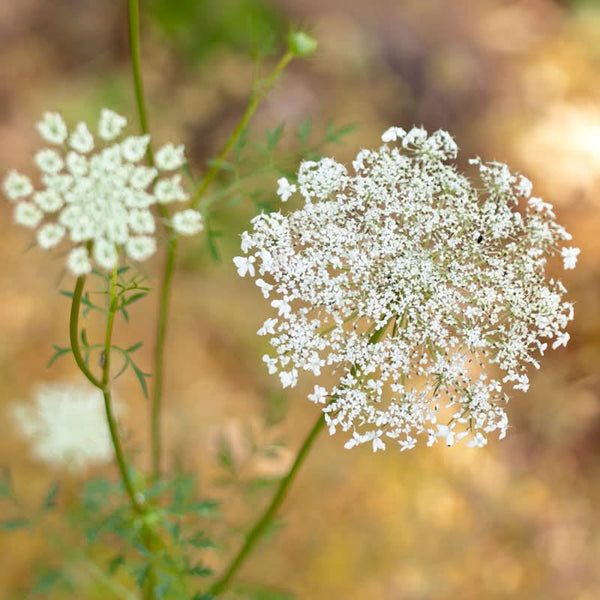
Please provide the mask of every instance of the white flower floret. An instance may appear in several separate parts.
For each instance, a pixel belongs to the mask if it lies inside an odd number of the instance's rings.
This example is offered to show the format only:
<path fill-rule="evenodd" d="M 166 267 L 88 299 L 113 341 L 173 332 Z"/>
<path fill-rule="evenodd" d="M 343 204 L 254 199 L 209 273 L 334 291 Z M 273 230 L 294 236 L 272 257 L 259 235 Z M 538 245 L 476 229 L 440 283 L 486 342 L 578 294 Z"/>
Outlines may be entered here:
<path fill-rule="evenodd" d="M 561 254 L 563 261 L 564 269 L 574 269 L 576 265 L 580 252 L 580 248 L 570 247 L 566 247 L 561 250 Z"/>
<path fill-rule="evenodd" d="M 136 209 L 130 211 L 128 217 L 128 224 L 131 231 L 136 234 L 150 234 L 155 232 L 155 221 L 151 212 L 146 209 Z"/>
<path fill-rule="evenodd" d="M 33 403 L 20 403 L 12 406 L 12 415 L 23 434 L 31 443 L 35 458 L 55 468 L 64 467 L 72 471 L 80 471 L 90 466 L 108 463 L 112 460 L 114 452 L 105 419 L 102 393 L 88 384 L 67 382 L 57 382 L 38 385 Z M 123 412 L 118 400 L 114 405 L 117 415 Z"/>
<path fill-rule="evenodd" d="M 176 175 L 167 179 L 162 179 L 155 184 L 154 189 L 154 193 L 159 203 L 164 204 L 187 200 L 189 197 L 185 191 L 181 184 L 182 179 L 180 175 Z"/>
<path fill-rule="evenodd" d="M 406 134 L 406 131 L 404 129 L 397 127 L 390 127 L 381 135 L 381 140 L 386 143 L 396 141 L 403 138 Z"/>
<path fill-rule="evenodd" d="M 131 136 L 126 138 L 121 144 L 122 155 L 125 160 L 135 163 L 140 161 L 145 156 L 150 140 L 150 135 L 144 135 L 142 136 Z"/>
<path fill-rule="evenodd" d="M 203 221 L 202 216 L 198 211 L 191 209 L 186 209 L 175 214 L 172 219 L 172 228 L 178 233 L 182 235 L 194 235 L 200 232 L 203 228 Z"/>
<path fill-rule="evenodd" d="M 183 145 L 174 146 L 171 142 L 162 147 L 156 152 L 155 159 L 156 165 L 162 170 L 166 170 L 166 171 L 178 169 L 185 164 L 185 150 Z"/>
<path fill-rule="evenodd" d="M 15 170 L 11 170 L 4 179 L 3 186 L 4 191 L 10 200 L 16 200 L 27 197 L 33 193 L 34 189 L 29 178 L 26 176 L 21 174 Z"/>
<path fill-rule="evenodd" d="M 283 387 L 295 385 L 302 370 L 333 379 L 328 390 L 317 384 L 308 399 L 321 405 L 329 432 L 353 432 L 345 448 L 367 443 L 376 451 L 385 449 L 385 438 L 395 439 L 400 450 L 412 449 L 423 435 L 431 445 L 441 439 L 450 446 L 464 439 L 469 447 L 482 447 L 493 432 L 503 439 L 508 426 L 505 404 L 513 390 L 528 391 L 528 368 L 539 368 L 538 358 L 552 339 L 554 348 L 567 343 L 566 327 L 573 318 L 573 304 L 565 300 L 565 285 L 546 276 L 546 264 L 570 236 L 556 220 L 550 206 L 531 197 L 531 183 L 501 163 L 473 160 L 479 174 L 474 182 L 459 172 L 453 162 L 459 150 L 450 135 L 442 130 L 430 135 L 421 127 L 405 132 L 396 127 L 383 133 L 384 142 L 402 140 L 398 146 L 385 143 L 379 150 L 361 150 L 354 161 L 355 176 L 331 158 L 299 165 L 298 186 L 306 205 L 285 215 L 278 213 L 262 214 L 251 219 L 252 228 L 241 236 L 243 255 L 233 259 L 240 276 L 251 275 L 277 314 L 268 318 L 257 333 L 268 338 L 274 350 L 262 358 L 270 374 L 278 374 Z M 579 249 L 564 247 L 560 253 L 567 268 L 574 268 Z M 521 199 L 528 198 L 527 208 L 518 210 Z"/>
<path fill-rule="evenodd" d="M 96 263 L 104 269 L 107 270 L 111 270 L 116 267 L 118 260 L 118 253 L 114 243 L 112 243 L 106 240 L 100 239 L 95 242 L 93 249 L 93 257 Z"/>
<path fill-rule="evenodd" d="M 76 151 L 85 154 L 90 152 L 94 147 L 94 139 L 87 126 L 84 122 L 79 122 L 69 138 L 69 145 Z"/>
<path fill-rule="evenodd" d="M 127 122 L 126 118 L 109 109 L 102 109 L 100 115 L 100 119 L 98 127 L 98 134 L 100 138 L 106 141 L 111 141 L 119 136 L 124 127 L 126 126 Z"/>
<path fill-rule="evenodd" d="M 69 254 L 67 262 L 67 266 L 74 275 L 79 276 L 87 274 L 92 271 L 92 267 L 89 256 L 88 250 L 84 247 L 76 247 Z"/>
<path fill-rule="evenodd" d="M 54 223 L 47 223 L 38 230 L 37 237 L 37 241 L 39 246 L 44 249 L 49 249 L 57 245 L 64 237 L 66 232 L 65 228 L 58 224 Z"/>
<path fill-rule="evenodd" d="M 36 126 L 40 134 L 44 140 L 50 143 L 59 145 L 64 143 L 68 134 L 67 127 L 63 119 L 59 113 L 53 112 L 45 112 L 42 119 Z"/>
<path fill-rule="evenodd" d="M 156 252 L 156 242 L 154 238 L 147 236 L 138 236 L 132 237 L 126 241 L 125 250 L 130 259 L 141 262 L 147 259 Z"/>
<path fill-rule="evenodd" d="M 67 154 L 66 159 L 67 168 L 72 175 L 76 177 L 81 177 L 85 176 L 88 172 L 88 162 L 85 157 L 80 154 L 72 151 Z"/>
<path fill-rule="evenodd" d="M 309 400 L 317 404 L 326 404 L 328 394 L 326 388 L 318 385 L 315 385 L 312 393 L 307 396 Z"/>
<path fill-rule="evenodd" d="M 282 202 L 286 202 L 297 189 L 296 185 L 290 184 L 286 178 L 283 177 L 278 179 L 277 183 L 278 185 L 277 195 L 280 197 Z"/>
<path fill-rule="evenodd" d="M 23 201 L 16 204 L 14 211 L 14 221 L 18 224 L 29 228 L 33 228 L 37 227 L 43 218 L 43 213 L 34 203 Z"/>
<path fill-rule="evenodd" d="M 254 264 L 256 260 L 255 256 L 249 257 L 243 257 L 239 256 L 232 259 L 236 267 L 238 274 L 243 277 L 247 274 L 254 277 L 255 271 Z"/>
<path fill-rule="evenodd" d="M 130 179 L 130 183 L 133 188 L 137 190 L 145 190 L 154 180 L 158 174 L 157 170 L 153 168 L 144 166 L 138 166 L 133 169 Z"/>
<path fill-rule="evenodd" d="M 34 157 L 34 161 L 41 171 L 48 174 L 55 174 L 62 170 L 64 163 L 60 156 L 56 151 L 49 149 L 44 149 L 37 152 Z"/>

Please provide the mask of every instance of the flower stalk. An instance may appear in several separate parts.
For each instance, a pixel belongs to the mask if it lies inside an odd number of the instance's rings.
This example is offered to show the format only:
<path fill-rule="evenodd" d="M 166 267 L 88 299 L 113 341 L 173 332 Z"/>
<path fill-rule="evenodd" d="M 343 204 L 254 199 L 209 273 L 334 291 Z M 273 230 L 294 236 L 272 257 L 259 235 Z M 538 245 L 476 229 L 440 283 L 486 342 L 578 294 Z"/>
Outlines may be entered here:
<path fill-rule="evenodd" d="M 210 587 L 208 594 L 216 597 L 226 589 L 237 572 L 262 536 L 286 497 L 290 487 L 294 480 L 300 467 L 303 463 L 314 443 L 325 424 L 324 414 L 320 412 L 319 417 L 302 444 L 288 473 L 281 481 L 271 501 L 261 516 L 256 522 L 248 534 L 243 544 L 221 577 Z"/>

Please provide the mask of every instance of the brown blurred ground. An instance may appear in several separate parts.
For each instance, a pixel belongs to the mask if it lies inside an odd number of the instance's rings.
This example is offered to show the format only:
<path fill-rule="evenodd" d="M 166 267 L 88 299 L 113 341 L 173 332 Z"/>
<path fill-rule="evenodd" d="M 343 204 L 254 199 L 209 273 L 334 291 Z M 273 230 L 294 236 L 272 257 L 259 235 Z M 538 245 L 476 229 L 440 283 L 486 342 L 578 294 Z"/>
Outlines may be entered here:
<path fill-rule="evenodd" d="M 600 382 L 598 366 L 600 355 L 600 9 L 595 2 L 424 0 L 360 2 L 356 0 L 280 0 L 271 6 L 280 19 L 310 24 L 321 45 L 317 58 L 294 66 L 255 117 L 256 132 L 285 119 L 295 125 L 310 114 L 317 121 L 357 122 L 361 125 L 336 155 L 347 159 L 361 145 L 376 145 L 380 132 L 391 124 L 442 127 L 453 133 L 465 155 L 504 160 L 533 180 L 536 192 L 552 203 L 582 250 L 579 269 L 561 274 L 577 307 L 569 347 L 548 354 L 527 395 L 515 395 L 509 408 L 512 426 L 508 438 L 478 451 L 460 447 L 372 455 L 368 449 L 344 451 L 341 437 L 321 439 L 284 508 L 286 526 L 262 546 L 244 571 L 246 579 L 291 589 L 302 599 L 465 600 L 495 599 L 594 600 L 600 597 Z M 189 246 L 176 282 L 169 342 L 167 384 L 169 465 L 180 464 L 199 474 L 203 485 L 211 490 L 218 473 L 214 466 L 215 438 L 224 433 L 244 459 L 242 425 L 264 412 L 266 392 L 278 386 L 263 373 L 261 342 L 253 335 L 268 310 L 250 283 L 238 279 L 230 260 L 233 245 L 225 245 L 222 265 L 190 259 L 199 249 Z M 0 3 L 0 172 L 14 166 L 27 172 L 37 141 L 32 125 L 44 109 L 59 109 L 72 119 L 93 117 L 104 105 L 126 112 L 135 123 L 127 54 L 125 8 L 112 3 L 25 0 Z M 144 61 L 152 128 L 157 139 L 186 141 L 197 166 L 214 152 L 241 111 L 251 78 L 252 61 L 243 52 L 217 46 L 196 63 L 187 60 L 151 19 L 144 33 Z M 32 383 L 75 373 L 68 359 L 46 371 L 51 344 L 67 341 L 67 301 L 58 295 L 60 266 L 36 249 L 27 252 L 28 235 L 12 225 L 8 202 L 0 204 L 0 390 L 4 405 L 29 396 Z M 5 533 L 0 544 L 0 598 L 8 598 L 27 581 L 44 545 L 25 533 Z M 37 503 L 51 475 L 33 461 L 3 409 L 0 462 L 11 466 L 17 487 Z M 312 383 L 308 380 L 290 395 L 289 414 L 274 430 L 255 426 L 264 442 L 284 437 L 294 449 L 315 418 L 314 408 L 302 398 Z M 127 399 L 132 444 L 144 442 L 147 427 L 145 405 L 130 380 L 119 383 L 120 396 Z M 149 369 L 154 297 L 141 303 L 129 328 L 121 330 L 124 341 L 146 340 L 144 363 Z M 243 529 L 253 513 L 236 505 L 229 518 Z M 264 474 L 273 465 L 250 460 L 249 471 Z M 78 487 L 63 474 L 68 494 Z M 225 559 L 219 552 L 211 558 L 217 568 Z M 229 537 L 227 547 L 236 548 L 239 539 Z"/>

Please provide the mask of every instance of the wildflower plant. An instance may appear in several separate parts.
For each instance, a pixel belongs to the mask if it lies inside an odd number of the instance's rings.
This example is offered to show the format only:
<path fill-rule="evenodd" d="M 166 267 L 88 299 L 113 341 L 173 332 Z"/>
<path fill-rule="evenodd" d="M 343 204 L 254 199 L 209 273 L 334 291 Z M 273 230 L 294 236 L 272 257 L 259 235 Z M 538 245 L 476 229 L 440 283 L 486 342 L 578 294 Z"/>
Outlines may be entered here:
<path fill-rule="evenodd" d="M 454 164 L 458 151 L 452 136 L 441 130 L 429 135 L 424 129 L 391 127 L 382 135 L 383 145 L 377 150 L 360 150 L 349 169 L 330 158 L 301 163 L 295 184 L 281 177 L 276 191 L 284 203 L 296 192 L 303 198 L 303 206 L 284 215 L 279 211 L 254 217 L 251 231 L 242 235 L 243 256 L 234 258 L 240 276 L 250 275 L 277 313 L 265 321 L 257 334 L 268 337 L 274 352 L 263 357 L 270 374 L 278 374 L 282 387 L 293 387 L 304 370 L 317 377 L 329 372 L 332 386 L 316 385 L 308 399 L 321 406 L 331 434 L 339 430 L 350 433 L 346 448 L 369 442 L 375 452 L 394 441 L 402 451 L 415 447 L 419 435 L 425 435 L 428 446 L 443 438 L 448 445 L 464 438 L 469 446 L 483 446 L 492 431 L 504 438 L 508 424 L 505 406 L 511 390 L 528 390 L 528 367 L 539 368 L 539 358 L 551 343 L 553 349 L 568 342 L 567 324 L 573 317 L 573 304 L 564 300 L 564 284 L 546 274 L 548 257 L 561 252 L 565 268 L 574 268 L 579 249 L 560 247 L 571 236 L 557 223 L 551 205 L 532 195 L 532 183 L 523 176 L 512 174 L 505 164 L 471 160 L 478 173 L 472 180 L 459 172 Z"/>
<path fill-rule="evenodd" d="M 476 175 L 471 179 L 456 169 L 457 146 L 448 133 L 392 127 L 383 134 L 381 148 L 360 151 L 349 168 L 318 153 L 323 143 L 338 141 L 349 129 L 328 127 L 323 142 L 310 148 L 310 120 L 301 124 L 296 136 L 304 159 L 294 180 L 272 160 L 284 125 L 268 130 L 266 143 L 252 146 L 247 139 L 248 122 L 292 59 L 312 55 L 317 42 L 304 31 L 289 32 L 286 50 L 266 77 L 255 79 L 246 108 L 220 151 L 196 180 L 182 145 L 168 143 L 154 151 L 142 85 L 138 0 L 128 0 L 129 34 L 139 134 L 127 132 L 127 119 L 111 109 L 102 109 L 97 122 L 72 124 L 60 112 L 48 111 L 36 125 L 46 146 L 34 154 L 35 176 L 9 170 L 1 185 L 13 209 L 14 223 L 31 230 L 40 249 L 55 251 L 65 262 L 67 279 L 76 277 L 73 287 L 61 292 L 70 302 L 68 345 L 55 345 L 49 365 L 71 355 L 87 383 L 41 385 L 32 405 L 18 404 L 11 413 L 38 457 L 56 470 L 62 466 L 79 475 L 112 459 L 119 476 L 117 483 L 102 477 L 86 481 L 71 520 L 85 540 L 52 531 L 62 551 L 78 542 L 84 549 L 100 540 L 117 552 L 105 568 L 91 571 L 120 597 L 133 597 L 112 575 L 121 568 L 146 600 L 211 600 L 226 591 L 274 518 L 308 452 L 324 427 L 347 434 L 346 448 L 369 442 L 375 452 L 393 443 L 403 450 L 413 448 L 422 435 L 430 446 L 441 438 L 448 444 L 464 439 L 469 446 L 483 446 L 491 432 L 503 437 L 507 428 L 506 402 L 512 390 L 528 390 L 528 371 L 548 348 L 566 344 L 573 307 L 561 282 L 547 274 L 547 260 L 560 254 L 565 269 L 574 269 L 580 250 L 564 244 L 571 236 L 557 223 L 551 205 L 532 195 L 532 183 L 502 164 L 471 161 Z M 284 388 L 294 387 L 305 371 L 318 380 L 308 398 L 320 407 L 318 416 L 272 498 L 224 569 L 213 580 L 206 553 L 216 547 L 208 526 L 219 514 L 218 502 L 197 495 L 193 476 L 165 471 L 162 423 L 166 341 L 170 300 L 180 236 L 199 236 L 217 257 L 212 217 L 244 200 L 251 200 L 258 214 L 242 237 L 242 255 L 233 259 L 239 275 L 252 277 L 274 311 L 258 331 L 273 347 L 262 359 Z M 140 365 L 135 357 L 142 340 L 122 347 L 113 342 L 115 329 L 152 290 L 151 271 L 140 265 L 159 252 L 163 256 L 151 371 Z M 120 422 L 127 402 L 115 403 L 113 382 L 124 373 L 133 373 L 149 403 L 151 469 L 146 472 L 131 458 Z M 43 514 L 60 502 L 58 482 L 52 483 L 41 506 L 29 511 L 14 490 L 7 470 L 0 472 L 0 499 L 8 500 L 14 514 L 0 523 L 4 529 L 37 528 Z M 77 579 L 57 565 L 35 586 L 38 593 L 62 583 L 73 594 Z M 102 318 L 104 336 L 92 340 L 81 320 Z M 273 209 L 275 202 L 292 203 L 300 196 L 304 205 L 284 213 Z M 221 446 L 218 460 L 235 471 L 232 452 Z M 248 146 L 268 164 L 264 168 L 242 156 Z M 269 176 L 271 186 L 266 197 L 256 185 L 256 176 Z M 76 559 L 97 560 L 85 550 L 69 550 Z M 258 591 L 253 597 L 275 597 Z"/>

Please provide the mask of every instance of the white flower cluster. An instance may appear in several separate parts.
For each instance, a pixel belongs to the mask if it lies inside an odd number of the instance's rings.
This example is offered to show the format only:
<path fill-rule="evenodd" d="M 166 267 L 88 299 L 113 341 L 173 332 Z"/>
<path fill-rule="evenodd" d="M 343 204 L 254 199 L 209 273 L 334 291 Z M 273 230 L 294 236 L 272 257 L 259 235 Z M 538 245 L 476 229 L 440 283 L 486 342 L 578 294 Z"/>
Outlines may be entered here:
<path fill-rule="evenodd" d="M 316 386 L 309 399 L 321 405 L 331 434 L 338 429 L 351 433 L 346 448 L 369 442 L 376 452 L 393 439 L 403 451 L 415 446 L 419 434 L 425 435 L 430 446 L 442 437 L 449 446 L 462 438 L 470 446 L 483 446 L 490 432 L 505 436 L 507 388 L 528 390 L 527 367 L 539 367 L 537 356 L 568 341 L 567 324 L 573 317 L 573 304 L 563 301 L 564 284 L 545 275 L 546 261 L 570 235 L 555 221 L 551 205 L 531 196 L 532 184 L 524 177 L 512 174 L 504 164 L 472 161 L 480 173 L 473 183 L 449 162 L 457 157 L 457 147 L 451 136 L 442 130 L 429 135 L 420 127 L 407 132 L 396 126 L 385 132 L 380 150 L 361 150 L 353 162 L 354 174 L 330 158 L 301 164 L 297 184 L 305 206 L 286 215 L 277 212 L 254 217 L 252 231 L 241 234 L 243 255 L 233 259 L 240 275 L 251 275 L 278 314 L 267 320 L 257 333 L 269 337 L 274 353 L 263 357 L 271 374 L 278 373 L 283 387 L 296 385 L 300 371 L 335 374 L 335 386 Z M 579 250 L 562 248 L 565 269 L 574 267 Z M 279 179 L 279 192 L 284 201 L 297 187 Z"/>
<path fill-rule="evenodd" d="M 17 404 L 12 407 L 12 415 L 25 437 L 32 443 L 34 456 L 38 459 L 54 467 L 65 467 L 73 471 L 80 471 L 90 466 L 108 463 L 113 459 L 113 450 L 104 413 L 102 392 L 85 383 L 55 382 L 37 386 L 34 404 Z"/>
<path fill-rule="evenodd" d="M 85 123 L 80 122 L 70 133 L 62 117 L 57 113 L 46 112 L 36 127 L 43 139 L 55 148 L 45 148 L 35 154 L 34 161 L 40 172 L 41 189 L 36 190 L 28 177 L 13 170 L 3 180 L 4 193 L 15 203 L 14 218 L 16 223 L 36 230 L 37 244 L 44 249 L 54 248 L 66 237 L 72 247 L 67 259 L 67 266 L 77 277 L 92 271 L 92 260 L 101 269 L 110 270 L 117 266 L 121 250 L 130 260 L 143 261 L 156 252 L 156 221 L 151 209 L 152 205 L 186 201 L 189 197 L 182 184 L 181 175 L 170 173 L 182 167 L 185 162 L 183 146 L 164 145 L 155 155 L 156 169 L 140 164 L 145 158 L 150 140 L 148 135 L 120 138 L 127 119 L 110 110 L 104 108 L 100 114 L 96 141 Z M 174 214 L 169 225 L 179 234 L 192 235 L 202 230 L 202 217 L 196 210 L 187 209 Z"/>

